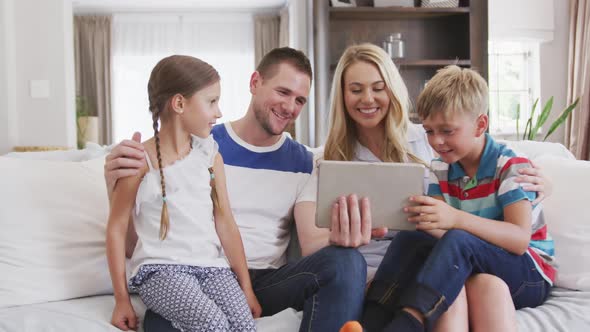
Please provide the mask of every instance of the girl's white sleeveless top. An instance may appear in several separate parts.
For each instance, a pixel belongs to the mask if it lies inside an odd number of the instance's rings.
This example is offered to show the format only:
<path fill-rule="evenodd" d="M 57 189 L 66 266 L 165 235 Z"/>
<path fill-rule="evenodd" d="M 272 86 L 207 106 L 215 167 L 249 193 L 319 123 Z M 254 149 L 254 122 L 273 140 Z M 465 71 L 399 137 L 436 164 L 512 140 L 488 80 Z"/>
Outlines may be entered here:
<path fill-rule="evenodd" d="M 162 206 L 162 195 L 159 170 L 153 167 L 148 156 L 146 155 L 149 168 L 140 185 L 136 198 L 133 220 L 138 240 L 127 271 L 131 271 L 130 278 L 137 273 L 142 264 L 172 264 L 208 267 L 228 267 L 227 260 L 223 254 L 221 245 L 215 229 L 211 196 L 210 176 L 208 168 L 212 166 L 219 147 L 211 135 L 205 139 L 192 136 L 192 150 L 186 157 L 163 169 L 166 189 L 167 202 L 170 224 L 166 238 L 161 241 L 159 237 Z"/>

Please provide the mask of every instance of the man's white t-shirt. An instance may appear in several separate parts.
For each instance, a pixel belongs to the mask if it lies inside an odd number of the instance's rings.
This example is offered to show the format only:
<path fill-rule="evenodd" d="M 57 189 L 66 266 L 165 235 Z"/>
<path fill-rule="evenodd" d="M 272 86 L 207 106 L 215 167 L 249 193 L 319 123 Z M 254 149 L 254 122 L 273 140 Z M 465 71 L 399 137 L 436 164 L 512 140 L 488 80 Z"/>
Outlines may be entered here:
<path fill-rule="evenodd" d="M 286 263 L 286 250 L 289 243 L 293 219 L 293 210 L 296 203 L 303 201 L 315 201 L 315 193 L 310 186 L 306 186 L 313 170 L 313 154 L 303 145 L 291 139 L 288 134 L 284 134 L 278 142 L 269 147 L 259 147 L 251 145 L 239 138 L 232 128 L 230 122 L 213 127 L 212 134 L 219 146 L 219 151 L 224 160 L 228 194 L 233 214 L 241 234 L 249 269 L 279 268 Z"/>

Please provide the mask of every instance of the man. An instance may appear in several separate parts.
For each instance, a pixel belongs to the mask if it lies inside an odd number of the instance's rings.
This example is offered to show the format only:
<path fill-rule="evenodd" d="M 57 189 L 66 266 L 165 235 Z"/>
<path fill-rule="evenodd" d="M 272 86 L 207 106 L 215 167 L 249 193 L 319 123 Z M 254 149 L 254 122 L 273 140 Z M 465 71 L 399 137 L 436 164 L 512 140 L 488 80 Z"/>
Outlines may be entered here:
<path fill-rule="evenodd" d="M 284 132 L 286 127 L 296 119 L 307 101 L 312 79 L 312 70 L 308 59 L 302 52 L 289 48 L 279 48 L 271 51 L 263 58 L 250 80 L 251 101 L 245 116 L 235 122 L 217 125 L 212 132 L 226 165 L 227 186 L 232 209 L 242 237 L 255 293 L 262 307 L 262 315 L 272 315 L 289 307 L 304 311 L 300 331 L 337 331 L 345 321 L 359 319 L 362 311 L 366 274 L 366 264 L 356 247 L 369 242 L 371 235 L 369 200 L 363 199 L 360 207 L 356 196 L 342 197 L 334 206 L 331 231 L 318 229 L 314 224 L 315 210 L 315 192 L 313 186 L 308 184 L 313 167 L 313 155 L 302 145 L 289 138 Z M 105 175 L 110 193 L 117 179 L 134 173 L 144 155 L 138 137 L 131 141 L 125 141 L 115 147 L 107 159 Z M 294 263 L 286 264 L 286 249 L 290 239 L 291 222 L 294 218 L 304 258 Z M 169 323 L 155 313 L 147 311 L 144 325 L 145 331 L 176 331 Z"/>

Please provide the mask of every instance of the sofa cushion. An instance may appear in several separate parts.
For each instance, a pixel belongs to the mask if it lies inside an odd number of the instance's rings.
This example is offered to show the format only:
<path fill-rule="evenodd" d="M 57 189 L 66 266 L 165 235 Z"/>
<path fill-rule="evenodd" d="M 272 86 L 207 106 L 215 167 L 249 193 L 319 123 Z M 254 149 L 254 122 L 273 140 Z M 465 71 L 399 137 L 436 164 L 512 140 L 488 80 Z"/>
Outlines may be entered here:
<path fill-rule="evenodd" d="M 553 182 L 554 191 L 543 203 L 545 216 L 549 231 L 555 242 L 555 250 L 558 267 L 557 286 L 570 289 L 590 291 L 590 205 L 587 198 L 587 186 L 590 182 L 590 162 L 586 161 L 572 160 L 550 156 L 543 156 L 533 160 L 542 167 L 545 173 Z"/>
<path fill-rule="evenodd" d="M 104 157 L 84 162 L 61 162 L 0 157 L 0 197 L 2 204 L 0 211 L 0 292 L 0 308 L 35 303 L 60 300 L 112 292 L 105 252 L 105 234 L 108 215 L 108 202 L 103 175 Z"/>
<path fill-rule="evenodd" d="M 575 160 L 575 156 L 563 145 L 559 143 L 545 142 L 525 140 L 521 141 L 515 141 L 499 140 L 497 141 L 505 144 L 516 152 L 524 155 L 533 160 L 542 156 L 549 155 L 562 158 Z"/>
<path fill-rule="evenodd" d="M 50 151 L 30 152 L 11 152 L 3 156 L 23 159 L 48 160 L 61 161 L 85 161 L 103 156 L 109 152 L 113 146 L 106 147 L 90 142 L 88 142 L 85 149 L 77 150 L 78 149 Z"/>

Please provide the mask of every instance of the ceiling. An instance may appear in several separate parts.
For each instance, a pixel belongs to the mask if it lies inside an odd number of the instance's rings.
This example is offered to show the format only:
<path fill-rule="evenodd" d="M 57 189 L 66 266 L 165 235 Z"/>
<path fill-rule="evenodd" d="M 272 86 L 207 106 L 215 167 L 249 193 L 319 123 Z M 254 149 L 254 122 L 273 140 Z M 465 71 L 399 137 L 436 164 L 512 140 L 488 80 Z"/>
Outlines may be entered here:
<path fill-rule="evenodd" d="M 289 0 L 72 0 L 73 6 L 75 12 L 126 12 L 149 11 L 208 10 L 217 10 L 221 9 L 226 10 L 246 11 L 251 10 L 274 9 L 283 7 Z"/>

